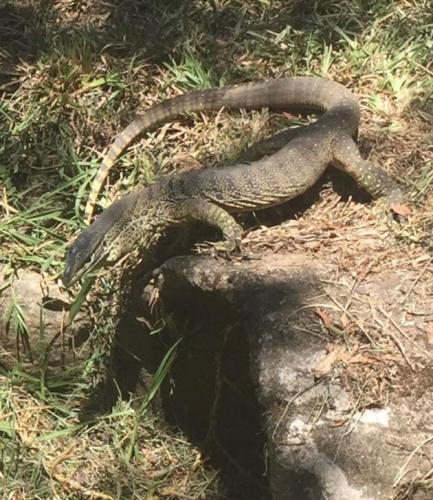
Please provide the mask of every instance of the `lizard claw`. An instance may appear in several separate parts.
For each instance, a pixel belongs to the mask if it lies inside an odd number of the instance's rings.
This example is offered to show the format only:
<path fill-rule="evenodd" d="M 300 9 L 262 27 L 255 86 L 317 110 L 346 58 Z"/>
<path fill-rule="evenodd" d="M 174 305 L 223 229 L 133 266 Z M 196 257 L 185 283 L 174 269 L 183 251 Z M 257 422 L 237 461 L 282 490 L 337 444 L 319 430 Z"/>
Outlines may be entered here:
<path fill-rule="evenodd" d="M 241 238 L 233 238 L 214 242 L 210 242 L 208 241 L 201 244 L 197 245 L 198 253 L 205 255 L 210 255 L 213 257 L 222 257 L 226 259 L 231 260 L 234 254 L 238 253 L 242 253 L 241 242 Z"/>
<path fill-rule="evenodd" d="M 199 254 L 204 255 L 210 255 L 215 258 L 221 257 L 227 260 L 234 261 L 232 260 L 241 261 L 261 260 L 261 256 L 247 251 L 243 248 L 241 238 L 236 238 L 234 242 L 226 240 L 215 242 L 205 242 L 199 245 L 197 245 Z"/>
<path fill-rule="evenodd" d="M 380 219 L 384 221 L 389 225 L 396 222 L 402 224 L 407 222 L 409 216 L 412 212 L 408 204 L 405 196 L 401 190 L 397 188 L 387 195 L 380 198 L 376 201 L 376 213 L 378 213 Z"/>

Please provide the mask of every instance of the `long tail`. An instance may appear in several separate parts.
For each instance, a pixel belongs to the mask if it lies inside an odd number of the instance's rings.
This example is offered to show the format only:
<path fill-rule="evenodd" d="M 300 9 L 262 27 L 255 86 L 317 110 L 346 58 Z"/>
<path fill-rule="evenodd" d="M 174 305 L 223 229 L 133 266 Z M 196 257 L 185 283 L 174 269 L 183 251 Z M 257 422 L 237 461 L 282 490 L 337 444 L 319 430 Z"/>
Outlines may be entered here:
<path fill-rule="evenodd" d="M 311 77 L 299 77 L 301 78 L 276 79 L 258 83 L 251 83 L 193 92 L 178 96 L 151 107 L 126 127 L 117 137 L 105 156 L 93 182 L 85 210 L 85 222 L 90 222 L 98 196 L 104 182 L 108 175 L 111 168 L 129 144 L 144 131 L 164 122 L 171 120 L 186 112 L 218 110 L 224 107 L 228 109 L 259 109 L 265 107 L 273 109 L 289 109 L 295 111 L 325 111 L 332 112 L 333 108 L 337 108 L 340 114 L 345 109 L 347 120 L 345 127 L 356 132 L 359 120 L 359 107 L 351 92 L 338 83 L 326 79 Z"/>

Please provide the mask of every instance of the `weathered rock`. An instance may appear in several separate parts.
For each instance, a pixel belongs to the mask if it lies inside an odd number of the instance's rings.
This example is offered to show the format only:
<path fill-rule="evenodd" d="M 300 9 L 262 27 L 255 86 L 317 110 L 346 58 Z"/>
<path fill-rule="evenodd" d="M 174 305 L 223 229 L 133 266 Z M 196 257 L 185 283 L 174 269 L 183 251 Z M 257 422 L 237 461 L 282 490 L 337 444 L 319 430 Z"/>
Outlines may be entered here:
<path fill-rule="evenodd" d="M 72 361 L 75 355 L 74 348 L 80 342 L 78 338 L 86 328 L 86 321 L 84 317 L 79 315 L 75 317 L 73 325 L 67 326 L 69 303 L 57 284 L 45 281 L 41 275 L 31 270 L 20 270 L 15 274 L 8 274 L 6 267 L 0 267 L 0 319 L 1 363 L 8 368 L 13 368 L 18 361 L 29 367 L 33 364 L 35 368 L 49 360 L 49 366 L 52 367 Z"/>
<path fill-rule="evenodd" d="M 180 257 L 171 259 L 162 266 L 159 284 L 163 301 L 167 307 L 189 307 L 205 303 L 225 303 L 231 318 L 236 315 L 249 340 L 252 378 L 262 410 L 269 457 L 269 475 L 273 498 L 278 500 L 317 499 L 342 500 L 349 499 L 385 499 L 400 494 L 413 493 L 417 488 L 420 496 L 426 484 L 421 478 L 431 470 L 432 393 L 428 389 L 431 383 L 431 361 L 426 350 L 403 339 L 396 340 L 398 348 L 391 352 L 380 352 L 374 357 L 375 347 L 365 343 L 344 346 L 351 328 L 340 330 L 340 343 L 330 336 L 334 323 L 331 312 L 342 293 L 337 282 L 331 283 L 331 263 L 321 262 L 299 255 L 268 255 L 262 260 L 227 262 L 206 257 Z M 378 274 L 365 282 L 360 294 L 368 294 L 370 302 L 380 309 L 388 304 L 392 295 L 394 303 L 406 293 L 413 277 L 409 272 L 406 285 L 400 278 L 401 288 L 397 289 L 387 270 L 387 280 Z M 375 369 L 377 381 L 393 375 L 395 380 L 387 380 L 387 393 L 383 400 L 368 398 L 370 408 L 362 400 L 363 390 L 366 394 L 374 384 Z M 359 330 L 369 335 L 366 321 L 373 323 L 368 303 L 359 312 Z M 419 379 L 419 391 L 410 391 L 410 384 L 400 391 L 402 378 L 415 379 Z M 382 375 L 381 354 L 391 363 L 391 370 Z M 351 368 L 365 366 L 367 371 L 354 376 Z M 431 498 L 432 491 L 416 498 Z M 401 317 L 397 328 L 403 328 L 404 322 Z M 323 282 L 327 282 L 327 291 L 323 294 Z M 388 337 L 386 327 L 379 334 Z M 365 389 L 359 390 L 359 384 L 365 384 Z"/>

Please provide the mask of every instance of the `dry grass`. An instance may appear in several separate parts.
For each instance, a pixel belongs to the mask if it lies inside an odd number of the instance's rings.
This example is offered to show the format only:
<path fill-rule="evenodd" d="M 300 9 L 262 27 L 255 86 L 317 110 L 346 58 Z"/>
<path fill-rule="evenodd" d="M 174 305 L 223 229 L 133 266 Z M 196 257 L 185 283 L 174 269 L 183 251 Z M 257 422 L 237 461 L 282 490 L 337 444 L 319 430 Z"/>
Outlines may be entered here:
<path fill-rule="evenodd" d="M 28 266 L 55 281 L 62 270 L 66 245 L 79 228 L 89 186 L 104 149 L 139 110 L 159 100 L 191 89 L 284 75 L 315 74 L 334 78 L 352 88 L 362 102 L 361 145 L 363 152 L 407 185 L 414 207 L 407 226 L 392 229 L 393 246 L 389 245 L 388 230 L 371 215 L 370 206 L 344 201 L 327 189 L 302 217 L 281 226 L 251 231 L 244 242 L 254 252 L 301 250 L 330 257 L 337 269 L 352 270 L 355 279 L 343 284 L 332 314 L 331 335 L 344 337 L 348 354 L 362 353 L 372 363 L 350 364 L 346 375 L 365 397 L 363 405 L 384 400 L 390 379 L 397 390 L 407 391 L 413 381 L 398 387 L 405 368 L 410 374 L 424 355 L 394 327 L 388 310 L 375 310 L 362 293 L 362 287 L 374 274 L 404 268 L 402 293 L 408 294 L 406 314 L 417 317 L 415 329 L 407 331 L 412 341 L 423 346 L 431 340 L 431 315 L 417 316 L 409 305 L 431 295 L 431 269 L 421 247 L 428 245 L 433 207 L 433 177 L 432 118 L 433 74 L 431 30 L 433 14 L 428 0 L 364 2 L 334 1 L 315 3 L 275 1 L 242 2 L 237 0 L 120 2 L 11 1 L 0 3 L 0 259 L 11 271 Z M 121 402 L 89 426 L 81 425 L 77 416 L 104 363 L 114 324 L 108 295 L 100 288 L 92 308 L 95 326 L 89 349 L 93 353 L 65 382 L 55 367 L 49 372 L 34 370 L 31 376 L 19 367 L 3 374 L 0 395 L 0 422 L 2 461 L 1 479 L 4 498 L 224 498 L 213 470 L 205 466 L 199 452 L 146 411 L 140 412 L 135 406 Z M 123 155 L 100 199 L 101 208 L 135 185 L 149 183 L 160 174 L 233 161 L 244 147 L 288 124 L 288 117 L 259 112 L 191 116 L 145 135 Z M 393 357 L 403 350 L 408 366 L 398 366 Z M 115 294 L 116 286 L 107 279 L 104 283 Z M 55 388 L 60 377 L 62 390 Z"/>

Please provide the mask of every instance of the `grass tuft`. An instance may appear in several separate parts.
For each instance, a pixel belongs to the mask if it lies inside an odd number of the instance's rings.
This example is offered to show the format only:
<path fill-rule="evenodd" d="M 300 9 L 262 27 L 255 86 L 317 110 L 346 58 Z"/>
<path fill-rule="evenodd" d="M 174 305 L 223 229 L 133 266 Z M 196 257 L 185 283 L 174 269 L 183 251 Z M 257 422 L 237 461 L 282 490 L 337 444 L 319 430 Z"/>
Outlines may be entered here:
<path fill-rule="evenodd" d="M 361 144 L 373 160 L 406 183 L 420 215 L 433 213 L 433 158 L 431 126 L 433 119 L 432 12 L 430 0 L 288 2 L 284 0 L 134 1 L 7 1 L 0 6 L 0 262 L 9 268 L 11 281 L 17 269 L 32 269 L 54 282 L 62 272 L 67 244 L 82 226 L 83 211 L 91 182 L 104 150 L 118 133 L 139 111 L 162 99 L 185 91 L 272 77 L 298 75 L 319 75 L 340 81 L 355 91 L 362 105 Z M 84 290 L 70 310 L 71 317 L 83 306 L 95 326 L 83 349 L 87 353 L 62 367 L 50 365 L 50 341 L 57 345 L 61 337 L 42 340 L 46 332 L 31 333 L 21 304 L 15 300 L 9 311 L 9 323 L 18 343 L 37 356 L 2 372 L 0 394 L 1 491 L 5 498 L 224 498 L 216 472 L 207 465 L 198 450 L 152 415 L 148 406 L 175 356 L 175 345 L 168 352 L 143 398 L 128 402 L 118 400 L 112 410 L 84 425 L 78 415 L 99 380 L 101 367 L 105 366 L 116 323 L 116 283 L 108 279 L 88 298 Z M 250 113 L 216 113 L 177 121 L 142 137 L 122 156 L 99 202 L 101 208 L 132 187 L 150 183 L 160 175 L 234 160 L 242 149 L 287 124 L 287 117 L 258 111 Z M 421 230 L 414 226 L 410 239 L 418 241 Z M 419 216 L 419 225 L 428 225 L 427 216 Z"/>

